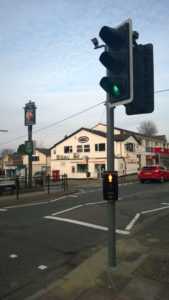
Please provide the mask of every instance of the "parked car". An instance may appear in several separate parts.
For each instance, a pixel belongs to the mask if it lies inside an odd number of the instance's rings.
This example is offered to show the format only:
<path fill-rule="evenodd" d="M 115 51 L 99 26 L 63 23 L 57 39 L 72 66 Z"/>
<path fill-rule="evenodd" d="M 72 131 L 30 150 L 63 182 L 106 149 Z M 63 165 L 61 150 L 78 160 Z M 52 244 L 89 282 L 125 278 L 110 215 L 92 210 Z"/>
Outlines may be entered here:
<path fill-rule="evenodd" d="M 5 191 L 12 190 L 16 189 L 16 184 L 15 179 L 6 177 L 1 177 L 0 180 L 0 191 Z"/>
<path fill-rule="evenodd" d="M 33 178 L 34 176 L 35 185 L 43 185 L 44 180 L 43 176 L 44 178 L 44 176 L 43 172 L 42 172 L 38 171 L 40 172 L 35 172 Z"/>
<path fill-rule="evenodd" d="M 148 165 L 141 168 L 139 175 L 140 181 L 142 183 L 144 183 L 146 181 L 158 181 L 162 183 L 166 180 L 169 180 L 169 172 L 165 166 L 161 165 Z"/>

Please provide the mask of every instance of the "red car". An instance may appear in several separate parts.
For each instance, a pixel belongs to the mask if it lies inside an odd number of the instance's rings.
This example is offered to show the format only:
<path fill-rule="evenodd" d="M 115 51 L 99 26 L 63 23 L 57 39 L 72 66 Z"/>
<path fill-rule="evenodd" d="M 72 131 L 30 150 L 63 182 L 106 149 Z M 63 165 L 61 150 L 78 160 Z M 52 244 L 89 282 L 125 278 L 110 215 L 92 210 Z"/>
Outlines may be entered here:
<path fill-rule="evenodd" d="M 139 176 L 141 184 L 142 183 L 144 183 L 146 181 L 158 181 L 162 183 L 166 180 L 169 180 L 169 172 L 165 166 L 161 165 L 148 165 L 141 168 Z"/>

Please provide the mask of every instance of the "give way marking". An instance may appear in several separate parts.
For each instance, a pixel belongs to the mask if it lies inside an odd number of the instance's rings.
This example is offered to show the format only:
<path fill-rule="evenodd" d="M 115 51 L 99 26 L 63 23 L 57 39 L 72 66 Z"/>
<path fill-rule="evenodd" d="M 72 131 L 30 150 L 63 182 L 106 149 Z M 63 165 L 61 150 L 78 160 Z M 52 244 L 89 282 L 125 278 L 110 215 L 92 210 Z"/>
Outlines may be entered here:
<path fill-rule="evenodd" d="M 159 211 L 161 210 L 168 209 L 169 207 L 169 203 L 160 203 L 163 205 L 168 205 L 166 206 L 154 209 L 141 212 L 136 214 L 135 216 L 131 221 L 126 227 L 125 230 L 131 230 L 131 229 L 134 225 L 135 223 L 139 218 L 141 214 L 147 214 L 153 212 Z"/>
<path fill-rule="evenodd" d="M 99 204 L 101 203 L 105 203 L 105 201 L 101 201 L 99 202 L 98 202 L 83 204 L 69 208 L 65 210 L 60 211 L 52 214 L 53 215 L 48 216 L 44 216 L 45 219 L 49 219 L 57 221 L 65 222 L 66 223 L 70 223 L 82 226 L 99 230 L 108 231 L 108 227 L 106 227 L 90 223 L 66 218 L 55 216 L 61 214 L 68 211 L 77 209 L 77 208 L 86 206 Z M 122 230 L 116 229 L 116 233 L 126 235 L 130 233 L 130 232 L 126 230 Z"/>

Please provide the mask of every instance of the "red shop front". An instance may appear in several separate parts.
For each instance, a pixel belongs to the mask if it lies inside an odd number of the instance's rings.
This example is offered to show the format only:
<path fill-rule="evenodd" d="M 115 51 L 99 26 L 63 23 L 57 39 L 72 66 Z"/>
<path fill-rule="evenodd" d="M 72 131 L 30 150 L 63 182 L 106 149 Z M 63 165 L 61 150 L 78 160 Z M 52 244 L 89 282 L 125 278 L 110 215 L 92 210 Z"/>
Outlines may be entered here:
<path fill-rule="evenodd" d="M 155 147 L 154 150 L 155 155 L 156 159 L 156 164 L 161 164 L 167 166 L 165 167 L 169 167 L 169 148 L 157 147 Z"/>

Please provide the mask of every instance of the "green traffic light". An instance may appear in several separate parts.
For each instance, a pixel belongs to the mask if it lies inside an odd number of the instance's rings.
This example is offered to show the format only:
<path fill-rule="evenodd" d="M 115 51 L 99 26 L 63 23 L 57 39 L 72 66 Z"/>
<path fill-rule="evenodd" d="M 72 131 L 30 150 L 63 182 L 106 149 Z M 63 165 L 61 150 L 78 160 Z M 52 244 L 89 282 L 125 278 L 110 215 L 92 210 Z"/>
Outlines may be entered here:
<path fill-rule="evenodd" d="M 113 92 L 114 96 L 117 96 L 115 97 L 120 96 L 120 92 L 119 88 L 115 85 L 113 85 Z"/>
<path fill-rule="evenodd" d="M 119 80 L 119 82 L 117 85 L 116 82 L 112 79 L 114 78 L 108 77 L 103 77 L 100 82 L 101 87 L 116 100 L 116 99 L 120 99 L 118 98 L 122 97 L 124 89 L 123 84 L 124 83 Z"/>

